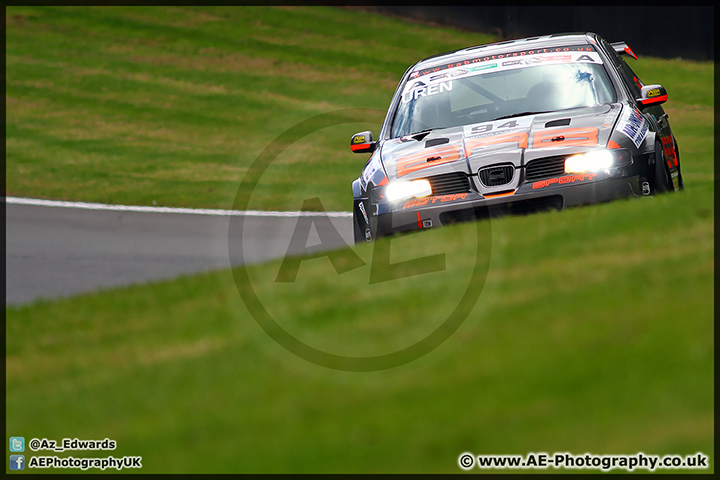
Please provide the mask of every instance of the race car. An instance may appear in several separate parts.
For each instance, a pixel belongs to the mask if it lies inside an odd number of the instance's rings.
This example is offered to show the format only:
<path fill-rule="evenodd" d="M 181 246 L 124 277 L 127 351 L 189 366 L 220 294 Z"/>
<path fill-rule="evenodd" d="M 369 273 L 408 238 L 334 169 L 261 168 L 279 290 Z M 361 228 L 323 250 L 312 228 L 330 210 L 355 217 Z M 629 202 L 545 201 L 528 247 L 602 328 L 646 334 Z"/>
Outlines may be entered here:
<path fill-rule="evenodd" d="M 664 86 L 643 83 L 622 57 L 638 58 L 625 42 L 609 43 L 595 33 L 565 33 L 512 40 L 466 48 L 426 58 L 409 67 L 399 83 L 376 141 L 369 130 L 352 135 L 350 145 L 353 152 L 371 154 L 361 174 L 352 184 L 355 242 L 371 241 L 377 237 L 483 218 L 493 214 L 522 213 L 608 201 L 625 197 L 651 195 L 683 188 L 678 146 L 662 106 L 669 98 Z"/>

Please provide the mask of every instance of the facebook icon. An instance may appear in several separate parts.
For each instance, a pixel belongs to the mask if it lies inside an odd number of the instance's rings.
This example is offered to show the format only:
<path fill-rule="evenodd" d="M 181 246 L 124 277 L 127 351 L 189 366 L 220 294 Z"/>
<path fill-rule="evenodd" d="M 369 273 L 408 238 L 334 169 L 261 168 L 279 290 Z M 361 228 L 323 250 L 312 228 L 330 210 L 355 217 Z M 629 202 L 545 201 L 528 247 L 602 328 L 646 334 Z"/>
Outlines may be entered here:
<path fill-rule="evenodd" d="M 10 470 L 24 470 L 24 455 L 11 455 L 10 458 Z"/>

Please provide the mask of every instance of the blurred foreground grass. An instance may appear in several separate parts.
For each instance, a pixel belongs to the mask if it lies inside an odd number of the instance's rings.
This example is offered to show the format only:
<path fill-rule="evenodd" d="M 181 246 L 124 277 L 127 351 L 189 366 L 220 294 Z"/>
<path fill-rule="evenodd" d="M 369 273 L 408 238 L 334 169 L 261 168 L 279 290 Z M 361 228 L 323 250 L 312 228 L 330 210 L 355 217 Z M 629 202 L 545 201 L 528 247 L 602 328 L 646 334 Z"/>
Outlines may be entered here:
<path fill-rule="evenodd" d="M 419 241 L 392 239 L 394 261 L 428 256 L 427 244 L 447 253 L 447 270 L 372 286 L 367 285 L 373 246 L 355 246 L 354 250 L 368 265 L 338 276 L 327 257 L 302 261 L 293 289 L 274 283 L 280 261 L 248 269 L 259 298 L 274 317 L 303 342 L 332 353 L 363 357 L 391 352 L 426 334 L 444 313 L 435 310 L 457 304 L 457 292 L 465 290 L 474 258 L 486 263 L 487 277 L 481 296 L 467 319 L 449 339 L 427 355 L 394 368 L 368 372 L 345 372 L 314 365 L 283 349 L 262 331 L 243 302 L 229 270 L 7 310 L 7 436 L 59 438 L 110 438 L 119 441 L 114 455 L 143 455 L 143 472 L 456 472 L 458 454 L 525 454 L 529 452 L 692 454 L 701 451 L 714 459 L 713 336 L 713 204 L 702 204 L 708 187 L 668 195 L 492 221 L 487 256 L 476 257 L 477 226 L 465 224 L 414 235 Z M 364 297 L 367 291 L 378 293 L 376 301 Z"/>

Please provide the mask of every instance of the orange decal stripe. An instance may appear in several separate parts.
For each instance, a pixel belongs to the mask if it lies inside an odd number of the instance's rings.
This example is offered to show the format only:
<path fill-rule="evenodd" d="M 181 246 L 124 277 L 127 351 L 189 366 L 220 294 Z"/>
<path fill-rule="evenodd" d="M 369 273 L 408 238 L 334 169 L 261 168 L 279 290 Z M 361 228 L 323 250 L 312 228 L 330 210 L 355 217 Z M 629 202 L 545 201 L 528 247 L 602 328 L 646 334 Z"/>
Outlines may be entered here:
<path fill-rule="evenodd" d="M 538 148 L 560 146 L 596 146 L 598 142 L 599 129 L 596 127 L 588 128 L 573 128 L 549 130 L 536 132 L 533 137 L 533 141 L 532 148 Z M 557 140 L 561 137 L 565 137 L 561 140 Z"/>
<path fill-rule="evenodd" d="M 465 155 L 470 156 L 474 149 L 498 144 L 509 143 L 517 143 L 519 148 L 527 149 L 528 139 L 528 132 L 515 132 L 517 133 L 512 133 L 481 138 L 475 139 L 467 140 L 465 144 Z"/>
<path fill-rule="evenodd" d="M 355 144 L 351 145 L 351 150 L 354 151 L 355 151 L 368 148 L 372 145 L 368 143 L 364 143 L 362 144 Z"/>
<path fill-rule="evenodd" d="M 399 177 L 428 167 L 452 162 L 461 158 L 461 150 L 456 146 L 444 146 L 446 147 L 426 148 L 417 153 L 400 158 L 397 162 L 397 176 Z M 429 162 L 428 160 L 434 157 L 440 157 Z"/>
<path fill-rule="evenodd" d="M 664 102 L 668 100 L 668 95 L 661 95 L 663 96 L 654 97 L 642 100 L 640 102 L 644 105 L 651 104 L 659 102 Z"/>
<path fill-rule="evenodd" d="M 483 196 L 488 199 L 493 198 L 497 198 L 501 197 L 514 195 L 515 191 L 513 191 L 511 192 L 501 193 L 497 194 L 489 194 Z"/>

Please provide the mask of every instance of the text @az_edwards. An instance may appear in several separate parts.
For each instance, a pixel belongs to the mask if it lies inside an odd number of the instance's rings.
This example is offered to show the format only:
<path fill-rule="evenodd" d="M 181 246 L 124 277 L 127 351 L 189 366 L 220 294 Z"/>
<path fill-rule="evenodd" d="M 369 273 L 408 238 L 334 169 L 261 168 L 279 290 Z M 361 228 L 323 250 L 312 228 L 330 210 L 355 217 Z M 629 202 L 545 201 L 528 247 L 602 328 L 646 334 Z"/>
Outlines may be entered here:
<path fill-rule="evenodd" d="M 28 444 L 31 451 L 53 451 L 60 452 L 76 450 L 116 450 L 117 441 L 106 438 L 102 440 L 82 440 L 75 438 L 64 438 L 59 442 L 55 440 L 45 438 L 41 439 L 33 438 Z"/>

